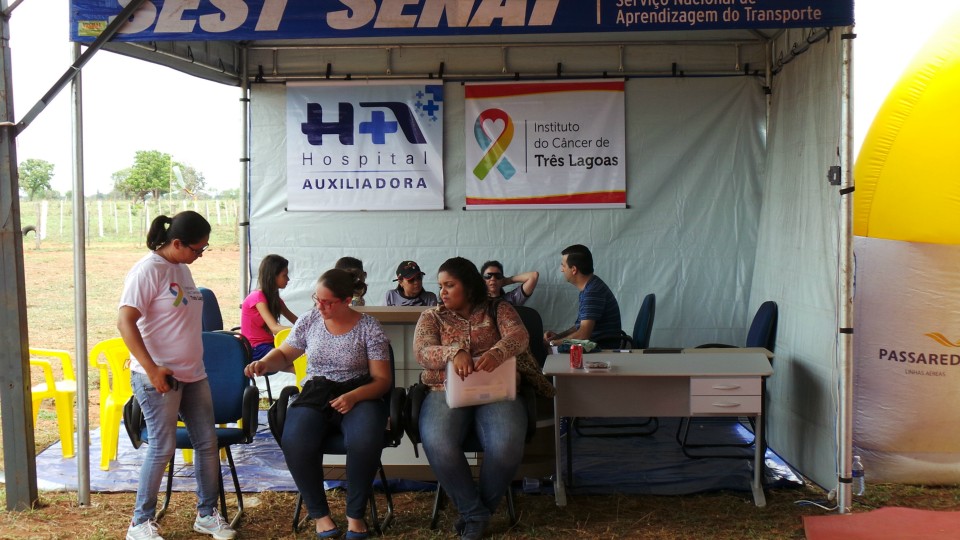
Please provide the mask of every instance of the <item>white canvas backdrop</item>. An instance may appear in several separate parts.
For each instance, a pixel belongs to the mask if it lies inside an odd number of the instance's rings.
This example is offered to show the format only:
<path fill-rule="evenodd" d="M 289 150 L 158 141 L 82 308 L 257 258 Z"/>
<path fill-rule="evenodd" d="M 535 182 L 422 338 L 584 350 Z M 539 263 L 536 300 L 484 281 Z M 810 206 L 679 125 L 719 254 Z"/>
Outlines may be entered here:
<path fill-rule="evenodd" d="M 826 183 L 827 168 L 840 164 L 840 39 L 822 40 L 787 65 L 773 81 L 771 119 L 767 142 L 766 180 L 755 267 L 750 292 L 750 316 L 763 301 L 772 299 L 779 303 L 779 324 L 773 375 L 768 382 L 767 420 L 769 444 L 784 458 L 821 486 L 831 488 L 837 485 L 837 327 L 837 263 L 840 197 L 837 188 Z M 783 43 L 802 41 L 803 32 L 793 30 L 784 34 Z"/>
<path fill-rule="evenodd" d="M 564 281 L 559 271 L 560 249 L 577 242 L 589 246 L 595 254 L 596 272 L 617 293 L 626 330 L 630 331 L 643 295 L 654 292 L 659 300 L 652 342 L 654 346 L 680 346 L 712 341 L 742 342 L 748 322 L 747 305 L 760 211 L 763 152 L 764 101 L 760 81 L 752 77 L 720 78 L 635 79 L 627 82 L 627 192 L 629 208 L 621 210 L 464 211 L 463 89 L 458 83 L 445 83 L 445 211 L 406 213 L 401 212 L 293 213 L 285 211 L 284 170 L 284 87 L 277 85 L 255 85 L 252 90 L 251 121 L 251 255 L 254 278 L 259 260 L 268 253 L 278 253 L 291 260 L 292 281 L 283 294 L 294 312 L 309 309 L 309 294 L 316 278 L 344 254 L 363 259 L 368 276 L 367 304 L 381 305 L 400 260 L 415 259 L 426 272 L 426 289 L 436 291 L 435 269 L 450 256 L 461 255 L 479 264 L 488 259 L 500 259 L 507 273 L 536 270 L 541 273 L 540 285 L 528 304 L 541 312 L 546 328 L 569 328 L 576 316 L 577 290 Z"/>

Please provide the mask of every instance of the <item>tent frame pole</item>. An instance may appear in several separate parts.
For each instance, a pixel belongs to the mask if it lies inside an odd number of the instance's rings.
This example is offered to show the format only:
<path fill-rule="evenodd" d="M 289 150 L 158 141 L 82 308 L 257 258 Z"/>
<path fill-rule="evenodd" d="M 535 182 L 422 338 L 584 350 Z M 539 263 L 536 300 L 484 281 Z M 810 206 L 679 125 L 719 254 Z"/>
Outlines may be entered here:
<path fill-rule="evenodd" d="M 247 50 L 244 46 L 240 52 L 242 70 L 241 77 L 241 115 L 242 123 L 241 156 L 242 171 L 241 175 L 240 206 L 238 225 L 240 254 L 239 258 L 240 272 L 240 299 L 245 298 L 249 290 L 251 269 L 250 265 L 249 208 L 250 146 L 249 144 L 250 130 L 249 114 L 250 106 L 250 94 L 249 71 L 247 64 Z"/>
<path fill-rule="evenodd" d="M 838 460 L 839 464 L 838 513 L 843 514 L 851 512 L 852 498 L 853 402 L 853 292 L 852 199 L 854 182 L 853 175 L 853 66 L 853 26 L 847 26 L 841 36 L 841 127 L 840 156 L 842 173 L 840 189 L 839 232 L 838 291 L 839 313 L 838 343 L 839 375 L 839 437 Z"/>
<path fill-rule="evenodd" d="M 87 310 L 85 233 L 86 221 L 84 199 L 83 142 L 82 85 L 82 75 L 78 72 L 72 80 L 71 89 L 72 98 L 73 170 L 74 187 L 73 189 L 74 285 L 75 349 L 75 370 L 78 381 L 88 381 L 87 342 Z M 90 505 L 89 430 L 89 391 L 88 384 L 77 384 L 77 430 L 78 436 L 77 447 L 78 504 L 82 506 Z M 81 52 L 79 43 L 72 43 L 72 49 L 75 62 L 79 59 Z"/>

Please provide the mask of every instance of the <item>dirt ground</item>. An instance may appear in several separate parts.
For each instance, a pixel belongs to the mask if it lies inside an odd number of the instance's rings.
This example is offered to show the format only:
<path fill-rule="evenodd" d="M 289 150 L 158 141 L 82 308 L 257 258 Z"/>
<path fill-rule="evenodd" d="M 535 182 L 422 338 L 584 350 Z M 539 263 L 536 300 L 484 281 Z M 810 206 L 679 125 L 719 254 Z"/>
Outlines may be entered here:
<path fill-rule="evenodd" d="M 802 516 L 832 513 L 801 501 L 818 500 L 829 507 L 823 491 L 813 485 L 801 489 L 769 490 L 767 507 L 756 508 L 747 494 L 723 492 L 677 497 L 621 495 L 572 497 L 569 507 L 557 508 L 551 496 L 518 494 L 519 524 L 509 528 L 502 511 L 495 517 L 490 537 L 526 539 L 585 538 L 716 539 L 804 539 Z M 0 511 L 0 538 L 63 539 L 122 539 L 133 507 L 134 493 L 92 494 L 90 506 L 78 506 L 76 493 L 42 492 L 36 509 L 25 511 Z M 27 244 L 25 257 L 30 346 L 75 351 L 73 253 L 70 245 L 46 243 L 38 250 Z M 135 261 L 146 253 L 145 248 L 116 243 L 91 245 L 87 249 L 88 347 L 103 339 L 117 336 L 115 324 L 117 303 L 125 273 Z M 218 297 L 227 327 L 238 325 L 240 296 L 237 247 L 214 246 L 191 267 L 197 284 L 213 289 Z M 295 536 L 290 529 L 294 494 L 286 493 L 245 493 L 246 512 L 239 527 L 243 538 L 311 538 L 312 524 Z M 867 496 L 857 500 L 853 510 L 859 512 L 887 505 L 946 510 L 960 510 L 960 490 L 956 487 L 931 487 L 870 484 Z M 433 493 L 404 493 L 395 495 L 395 522 L 387 532 L 388 537 L 418 539 L 452 538 L 453 511 L 446 509 L 437 532 L 428 529 Z M 188 493 L 174 495 L 171 513 L 160 521 L 165 539 L 199 538 L 191 529 L 196 496 Z M 52 403 L 44 403 L 35 427 L 36 449 L 38 453 L 58 439 Z M 99 376 L 95 368 L 90 370 L 90 428 L 98 428 Z M 331 493 L 333 517 L 343 524 L 344 499 L 342 491 Z"/>

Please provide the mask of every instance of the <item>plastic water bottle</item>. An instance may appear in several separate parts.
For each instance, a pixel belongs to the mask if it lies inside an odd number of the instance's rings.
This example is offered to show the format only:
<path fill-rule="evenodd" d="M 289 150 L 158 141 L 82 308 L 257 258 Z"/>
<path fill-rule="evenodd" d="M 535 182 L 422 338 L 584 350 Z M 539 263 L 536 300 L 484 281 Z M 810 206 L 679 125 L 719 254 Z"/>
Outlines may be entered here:
<path fill-rule="evenodd" d="M 863 464 L 859 455 L 854 455 L 852 463 L 852 491 L 854 496 L 863 496 L 865 493 L 865 477 Z"/>

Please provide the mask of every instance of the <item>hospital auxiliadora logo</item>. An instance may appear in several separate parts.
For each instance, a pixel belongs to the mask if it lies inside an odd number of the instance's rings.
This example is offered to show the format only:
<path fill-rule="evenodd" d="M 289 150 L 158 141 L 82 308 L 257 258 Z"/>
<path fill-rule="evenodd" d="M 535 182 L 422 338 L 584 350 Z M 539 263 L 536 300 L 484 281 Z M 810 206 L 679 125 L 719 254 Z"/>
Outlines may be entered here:
<path fill-rule="evenodd" d="M 945 366 L 960 366 L 960 351 L 953 352 L 932 350 L 920 351 L 905 349 L 879 348 L 879 360 L 883 360 L 905 364 L 912 364 L 916 367 L 924 365 L 932 367 Z M 937 332 L 930 332 L 923 335 L 943 347 L 955 349 L 960 348 L 960 341 L 954 342 L 947 338 L 944 334 Z M 923 371 L 907 369 L 907 374 L 946 376 L 944 371 Z"/>
<path fill-rule="evenodd" d="M 387 145 L 387 136 L 396 136 L 398 129 L 408 144 L 423 145 L 427 143 L 416 117 L 428 122 L 437 122 L 443 99 L 442 85 L 428 85 L 414 95 L 413 111 L 406 101 L 358 101 L 359 113 L 351 101 L 339 101 L 335 121 L 324 121 L 324 111 L 321 103 L 309 102 L 306 106 L 306 122 L 301 123 L 301 132 L 305 134 L 309 145 L 322 146 L 324 135 L 336 135 L 340 144 L 346 146 L 354 146 L 357 135 L 369 137 L 371 143 L 375 145 Z M 328 111 L 328 117 L 333 115 Z"/>
<path fill-rule="evenodd" d="M 306 143 L 298 160 L 307 173 L 301 186 L 303 190 L 402 189 L 427 189 L 427 172 L 440 166 L 431 163 L 438 154 L 435 147 L 442 138 L 443 87 L 438 84 L 415 85 L 341 86 L 308 96 L 301 104 L 299 130 L 303 135 Z"/>
<path fill-rule="evenodd" d="M 491 108 L 481 112 L 477 117 L 474 124 L 474 136 L 479 147 L 484 150 L 484 154 L 473 170 L 474 176 L 481 181 L 485 179 L 492 169 L 496 168 L 505 180 L 512 178 L 517 170 L 504 154 L 512 141 L 514 134 L 514 124 L 509 114 L 499 108 Z M 502 124 L 502 129 L 497 133 L 488 132 L 487 127 L 495 127 Z"/>

